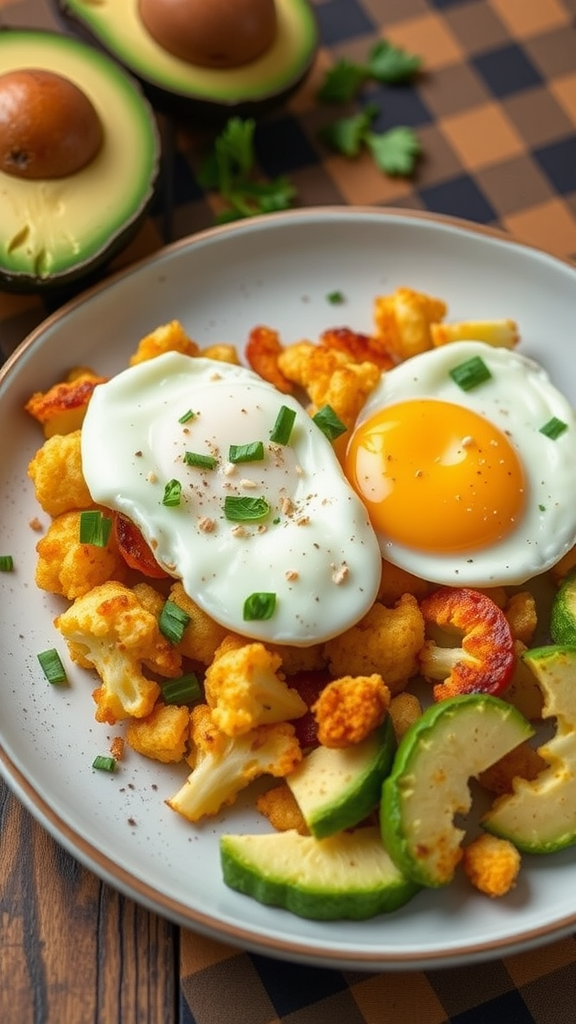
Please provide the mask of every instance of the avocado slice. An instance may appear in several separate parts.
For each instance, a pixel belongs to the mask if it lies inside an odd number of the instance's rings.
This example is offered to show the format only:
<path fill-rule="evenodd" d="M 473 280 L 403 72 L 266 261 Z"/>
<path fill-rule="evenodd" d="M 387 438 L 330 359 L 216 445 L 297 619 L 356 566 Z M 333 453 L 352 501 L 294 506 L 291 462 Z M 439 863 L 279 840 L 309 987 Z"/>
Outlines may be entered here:
<path fill-rule="evenodd" d="M 276 0 L 277 31 L 273 44 L 258 57 L 241 66 L 229 68 L 212 68 L 186 62 L 161 47 L 147 31 L 139 15 L 138 0 L 55 0 L 57 10 L 72 28 L 100 46 L 138 77 L 153 105 L 159 110 L 187 117 L 194 116 L 207 122 L 221 121 L 232 115 L 250 117 L 263 114 L 284 102 L 301 84 L 311 68 L 316 53 L 318 38 L 316 18 L 308 0 Z"/>
<path fill-rule="evenodd" d="M 80 170 L 63 178 L 37 180 L 18 178 L 0 171 L 0 286 L 11 291 L 45 291 L 62 287 L 87 276 L 118 253 L 137 232 L 152 199 L 160 165 L 160 141 L 154 115 L 138 84 L 107 56 L 74 39 L 51 31 L 8 28 L 0 31 L 0 67 L 2 74 L 25 68 L 49 70 L 70 80 L 86 94 L 95 108 L 103 128 L 103 141 L 94 158 Z"/>
<path fill-rule="evenodd" d="M 387 715 L 382 725 L 359 743 L 340 749 L 319 746 L 313 749 L 286 779 L 309 829 L 317 839 L 357 826 L 379 804 L 382 783 L 391 766 L 396 748 L 395 734 L 391 720 Z"/>
<path fill-rule="evenodd" d="M 538 753 L 550 764 L 533 780 L 515 779 L 513 794 L 500 796 L 482 820 L 483 827 L 493 834 L 510 840 L 522 851 L 537 854 L 551 853 L 576 843 L 576 645 L 549 645 L 525 651 L 521 659 L 531 668 L 544 694 L 543 718 L 556 718 L 556 734 L 537 749 Z"/>
<path fill-rule="evenodd" d="M 394 911 L 408 902 L 419 890 L 419 886 L 405 877 L 395 865 L 385 850 L 377 827 L 365 827 L 319 840 L 311 836 L 302 836 L 293 830 L 282 832 L 251 835 L 224 835 L 219 842 L 224 881 L 229 887 L 252 897 L 261 903 L 281 907 L 301 917 L 317 920 L 366 919 L 381 913 Z"/>
<path fill-rule="evenodd" d="M 454 823 L 455 815 L 469 812 L 472 800 L 468 782 L 535 732 L 516 708 L 499 698 L 484 694 L 469 694 L 445 699 L 429 707 L 405 734 L 400 742 L 391 773 L 384 782 L 381 812 L 381 826 L 384 843 L 394 861 L 403 872 L 422 886 L 439 887 L 450 883 L 461 856 L 461 841 L 466 833 Z"/>

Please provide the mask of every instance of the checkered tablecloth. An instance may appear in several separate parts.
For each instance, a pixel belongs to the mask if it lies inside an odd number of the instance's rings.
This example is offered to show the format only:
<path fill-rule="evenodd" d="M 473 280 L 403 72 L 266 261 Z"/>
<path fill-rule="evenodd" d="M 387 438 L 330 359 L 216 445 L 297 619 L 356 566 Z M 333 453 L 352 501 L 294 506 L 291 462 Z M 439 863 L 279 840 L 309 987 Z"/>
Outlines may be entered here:
<path fill-rule="evenodd" d="M 565 259 L 576 259 L 576 0 L 315 0 L 321 44 L 311 77 L 285 108 L 257 124 L 256 145 L 262 175 L 287 174 L 297 189 L 299 206 L 337 204 L 386 205 L 439 212 L 494 226 Z M 234 949 L 190 932 L 181 933 L 181 1024 L 459 1024 L 483 1024 L 491 1020 L 519 1024 L 573 1024 L 576 1020 L 576 942 L 568 937 L 534 951 L 461 968 L 422 972 L 355 973 L 287 963 Z M 339 56 L 363 63 L 369 48 L 380 36 L 423 57 L 424 69 L 412 85 L 369 87 L 362 96 L 380 107 L 374 130 L 408 124 L 418 133 L 423 154 L 411 179 L 391 178 L 379 172 L 367 154 L 353 161 L 330 153 L 319 140 L 319 130 L 334 118 L 334 111 L 317 101 L 317 90 L 326 70 Z M 149 218 L 136 239 L 110 269 L 116 269 L 157 250 L 168 237 L 178 238 L 213 225 L 218 198 L 201 190 L 196 175 L 206 139 L 187 125 L 163 125 L 162 130 L 175 144 L 170 187 L 161 188 Z M 42 319 L 48 308 L 38 296 L 0 294 L 0 347 L 5 355 Z M 49 5 L 36 0 L 0 3 L 0 24 L 54 25 Z M 175 206 L 166 211 L 167 193 Z"/>

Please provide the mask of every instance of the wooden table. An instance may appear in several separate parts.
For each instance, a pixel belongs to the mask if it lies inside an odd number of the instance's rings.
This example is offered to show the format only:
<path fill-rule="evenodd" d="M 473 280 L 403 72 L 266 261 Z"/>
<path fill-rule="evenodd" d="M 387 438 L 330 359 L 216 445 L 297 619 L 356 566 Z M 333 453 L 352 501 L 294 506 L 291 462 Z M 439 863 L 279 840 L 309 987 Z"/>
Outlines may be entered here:
<path fill-rule="evenodd" d="M 220 1024 L 324 1023 L 371 1024 L 417 1020 L 422 1024 L 465 1024 L 505 1015 L 518 1024 L 572 1024 L 576 945 L 570 937 L 531 954 L 460 970 L 364 978 L 295 965 L 274 964 L 183 931 L 116 892 L 73 859 L 35 820 L 0 780 L 0 1021 L 4 1024 Z M 290 168 L 304 206 L 319 203 L 370 203 L 423 208 L 485 221 L 567 259 L 576 255 L 576 11 L 571 0 L 316 0 L 323 41 L 312 80 L 291 103 L 282 123 L 283 133 L 294 128 L 308 141 L 316 117 L 312 87 L 331 59 L 344 54 L 355 60 L 378 33 L 424 55 L 427 72 L 415 91 L 391 100 L 420 132 L 426 157 L 412 181 L 386 179 L 366 163 L 351 167 L 321 151 Z M 47 312 L 39 297 L 0 295 L 0 346 L 6 355 Z M 185 183 L 175 211 L 175 238 L 209 225 L 212 199 L 187 192 Z M 53 24 L 48 7 L 39 0 L 0 0 L 0 21 L 32 25 Z M 161 217 L 154 215 L 116 266 L 157 249 L 163 242 Z M 510 89 L 490 79 L 497 56 L 525 78 Z M 273 153 L 277 119 L 264 126 L 263 153 Z M 193 139 L 184 133 L 179 140 L 182 161 L 189 160 Z M 247 1004 L 229 996 L 233 989 L 254 1002 Z"/>

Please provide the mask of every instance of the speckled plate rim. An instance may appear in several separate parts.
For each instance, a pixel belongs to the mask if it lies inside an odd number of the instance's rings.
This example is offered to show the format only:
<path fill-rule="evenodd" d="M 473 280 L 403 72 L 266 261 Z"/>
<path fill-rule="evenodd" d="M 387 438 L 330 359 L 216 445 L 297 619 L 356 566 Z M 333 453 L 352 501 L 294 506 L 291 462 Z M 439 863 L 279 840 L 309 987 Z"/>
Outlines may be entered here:
<path fill-rule="evenodd" d="M 282 922 L 271 926 L 265 908 L 264 920 L 250 921 L 253 902 L 241 897 L 245 917 L 232 921 L 216 907 L 209 911 L 177 898 L 160 884 L 150 883 L 109 856 L 98 842 L 58 807 L 58 799 L 49 799 L 40 791 L 33 773 L 10 753 L 10 737 L 6 737 L 0 724 L 0 770 L 7 783 L 29 811 L 72 855 L 104 880 L 152 910 L 181 925 L 241 947 L 277 957 L 324 966 L 372 970 L 415 969 L 454 966 L 518 952 L 569 934 L 576 927 L 576 904 L 571 910 L 565 899 L 561 911 L 526 922 L 521 911 L 514 924 L 488 936 L 462 943 L 449 937 L 429 949 L 416 938 L 413 947 L 396 950 L 391 940 L 378 947 L 362 941 L 356 944 L 335 941 L 335 927 L 327 923 L 324 934 L 307 935 L 308 922 L 301 922 L 300 936 L 284 933 Z M 311 226 L 316 233 L 327 223 L 337 224 L 344 233 L 353 222 L 380 225 L 382 231 L 411 229 L 433 231 L 435 239 L 449 238 L 473 245 L 480 240 L 497 243 L 496 253 L 504 247 L 508 257 L 532 262 L 555 278 L 567 274 L 572 287 L 576 284 L 576 269 L 566 262 L 519 243 L 493 229 L 450 218 L 416 212 L 391 209 L 322 207 L 275 215 L 223 228 L 211 229 L 191 238 L 183 239 L 87 291 L 47 319 L 29 335 L 0 370 L 0 404 L 5 389 L 28 390 L 17 387 L 20 377 L 26 377 L 26 367 L 48 343 L 46 338 L 56 337 L 63 321 L 84 316 L 101 295 L 115 288 L 120 295 L 128 282 L 135 283 L 152 268 L 166 267 L 166 261 L 185 259 L 186 253 L 206 243 L 220 245 L 223 240 L 261 231 L 284 232 L 288 224 Z M 563 853 L 560 864 L 572 883 L 576 870 L 570 854 Z M 336 318 L 325 308 L 326 326 Z M 510 308 L 501 315 L 515 315 Z M 576 291 L 574 287 L 574 310 L 576 314 Z"/>

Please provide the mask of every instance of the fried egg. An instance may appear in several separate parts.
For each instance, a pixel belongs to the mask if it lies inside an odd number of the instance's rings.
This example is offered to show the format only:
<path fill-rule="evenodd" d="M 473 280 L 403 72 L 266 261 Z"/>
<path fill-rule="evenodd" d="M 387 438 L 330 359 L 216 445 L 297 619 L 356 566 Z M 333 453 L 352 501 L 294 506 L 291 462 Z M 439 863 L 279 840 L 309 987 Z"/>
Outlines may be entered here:
<path fill-rule="evenodd" d="M 332 637 L 360 619 L 373 603 L 380 583 L 382 561 L 377 539 L 362 503 L 346 479 L 329 441 L 296 400 L 280 393 L 248 368 L 169 352 L 125 370 L 95 389 L 82 428 L 82 469 L 94 502 L 125 514 L 140 529 L 162 568 L 182 582 L 186 593 L 219 623 L 248 637 L 305 647 Z M 294 422 L 286 443 L 270 438 L 282 408 Z"/>
<path fill-rule="evenodd" d="M 551 567 L 576 541 L 576 417 L 568 400 L 557 390 L 542 367 L 517 352 L 470 340 L 446 345 L 414 357 L 385 373 L 362 409 L 345 455 L 345 473 L 367 508 L 385 559 L 433 583 L 466 586 L 517 585 Z"/>

